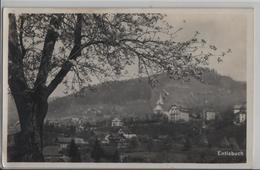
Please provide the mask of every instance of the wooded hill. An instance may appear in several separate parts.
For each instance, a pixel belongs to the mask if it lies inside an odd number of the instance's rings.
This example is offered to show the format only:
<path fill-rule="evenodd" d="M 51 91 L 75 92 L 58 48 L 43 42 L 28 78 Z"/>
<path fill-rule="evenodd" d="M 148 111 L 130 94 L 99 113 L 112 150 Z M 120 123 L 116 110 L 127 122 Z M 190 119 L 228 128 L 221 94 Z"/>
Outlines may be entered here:
<path fill-rule="evenodd" d="M 117 116 L 119 117 L 138 116 L 142 117 L 144 114 L 151 113 L 160 94 L 169 93 L 165 98 L 164 110 L 168 110 L 171 104 L 181 105 L 196 111 L 202 110 L 204 108 L 211 108 L 221 112 L 232 107 L 234 104 L 238 104 L 246 102 L 246 83 L 236 81 L 226 76 L 219 75 L 215 71 L 209 70 L 203 74 L 203 81 L 192 78 L 189 80 L 177 80 L 169 79 L 167 75 L 163 74 L 158 76 L 159 84 L 153 89 L 148 83 L 146 78 L 126 80 L 124 81 L 112 81 L 96 85 L 90 88 L 83 88 L 75 95 L 71 95 L 56 99 L 50 102 L 49 109 L 48 118 L 71 117 L 84 116 L 92 120 L 105 119 Z"/>

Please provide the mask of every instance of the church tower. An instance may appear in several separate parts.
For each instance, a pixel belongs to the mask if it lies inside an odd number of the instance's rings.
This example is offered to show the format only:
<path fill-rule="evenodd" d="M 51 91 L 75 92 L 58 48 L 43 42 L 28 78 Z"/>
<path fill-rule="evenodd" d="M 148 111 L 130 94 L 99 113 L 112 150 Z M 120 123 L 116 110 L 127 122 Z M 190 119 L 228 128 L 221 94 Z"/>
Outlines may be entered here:
<path fill-rule="evenodd" d="M 165 104 L 164 103 L 161 93 L 159 96 L 159 99 L 157 100 L 155 108 L 153 110 L 154 114 L 162 114 L 163 112 L 163 108 L 161 107 Z"/>

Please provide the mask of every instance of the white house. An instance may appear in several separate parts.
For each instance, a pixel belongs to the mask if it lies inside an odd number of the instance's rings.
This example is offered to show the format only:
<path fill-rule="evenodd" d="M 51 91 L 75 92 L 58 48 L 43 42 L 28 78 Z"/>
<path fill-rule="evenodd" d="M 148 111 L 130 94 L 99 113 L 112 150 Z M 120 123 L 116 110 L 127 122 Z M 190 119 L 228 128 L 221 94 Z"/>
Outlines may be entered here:
<path fill-rule="evenodd" d="M 118 127 L 123 126 L 123 122 L 118 118 L 114 118 L 112 121 L 111 126 L 114 127 Z"/>
<path fill-rule="evenodd" d="M 123 135 L 126 139 L 130 139 L 138 137 L 136 136 L 138 135 L 128 132 L 130 131 L 125 131 L 122 129 L 121 128 L 118 132 L 118 134 Z"/>
<path fill-rule="evenodd" d="M 244 113 L 239 113 L 237 116 L 239 117 L 237 118 L 239 123 L 240 124 L 244 123 L 246 120 L 246 114 Z"/>
<path fill-rule="evenodd" d="M 110 134 L 107 134 L 101 142 L 103 144 L 109 144 L 109 142 Z"/>
<path fill-rule="evenodd" d="M 215 120 L 216 118 L 216 112 L 212 111 L 204 111 L 203 115 L 204 113 L 204 118 L 206 121 Z"/>
<path fill-rule="evenodd" d="M 234 124 L 240 125 L 241 124 L 245 122 L 246 120 L 246 106 L 244 105 L 235 105 L 233 108 L 233 112 L 235 115 Z"/>
<path fill-rule="evenodd" d="M 241 110 L 242 105 L 234 105 L 233 110 L 234 115 L 235 114 L 240 112 Z"/>
<path fill-rule="evenodd" d="M 185 122 L 189 121 L 189 114 L 187 110 L 181 107 L 176 105 L 172 105 L 169 110 L 168 115 L 168 120 L 171 121 L 175 122 L 178 121 L 185 121 Z"/>

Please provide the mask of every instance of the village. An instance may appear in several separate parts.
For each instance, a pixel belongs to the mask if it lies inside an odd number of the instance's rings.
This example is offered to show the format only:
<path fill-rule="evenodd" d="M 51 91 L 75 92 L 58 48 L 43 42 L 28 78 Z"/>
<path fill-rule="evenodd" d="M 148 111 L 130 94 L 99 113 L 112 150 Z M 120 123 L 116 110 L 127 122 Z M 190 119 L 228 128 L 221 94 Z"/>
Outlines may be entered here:
<path fill-rule="evenodd" d="M 98 122 L 90 122 L 86 119 L 82 118 L 74 117 L 66 119 L 54 120 L 49 119 L 45 121 L 45 135 L 43 143 L 43 153 L 45 161 L 58 162 L 66 162 L 70 161 L 79 162 L 204 162 L 218 162 L 223 160 L 215 155 L 220 149 L 229 150 L 245 151 L 245 141 L 243 140 L 245 133 L 240 133 L 245 129 L 246 123 L 246 108 L 244 104 L 234 105 L 231 113 L 229 117 L 223 117 L 223 114 L 208 108 L 203 110 L 200 114 L 192 113 L 191 109 L 186 108 L 175 104 L 171 105 L 168 110 L 164 110 L 164 99 L 160 93 L 152 113 L 142 118 L 131 117 L 125 118 L 118 117 Z M 8 138 L 8 144 L 11 149 L 15 144 L 15 133 L 10 132 Z M 17 124 L 10 129 L 16 132 Z M 241 161 L 246 158 L 240 157 Z"/>

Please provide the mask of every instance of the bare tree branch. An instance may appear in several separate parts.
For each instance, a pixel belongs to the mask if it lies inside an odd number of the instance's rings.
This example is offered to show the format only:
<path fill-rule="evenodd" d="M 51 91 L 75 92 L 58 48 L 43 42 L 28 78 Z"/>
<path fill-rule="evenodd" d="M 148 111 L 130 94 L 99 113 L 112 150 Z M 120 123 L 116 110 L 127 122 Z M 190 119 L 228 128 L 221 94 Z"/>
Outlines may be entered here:
<path fill-rule="evenodd" d="M 23 16 L 21 17 L 21 21 L 19 29 L 19 40 L 21 48 L 22 55 L 23 59 L 26 53 L 26 50 L 24 46 L 23 40 L 23 36 L 24 30 L 23 32 L 24 22 L 25 20 Z"/>
<path fill-rule="evenodd" d="M 73 65 L 70 60 L 75 60 L 79 55 L 80 57 L 81 51 L 81 40 L 82 20 L 82 14 L 77 14 L 77 20 L 74 33 L 74 46 L 72 49 L 67 61 L 63 64 L 60 71 L 59 72 L 51 82 L 48 86 L 47 88 L 48 92 L 48 95 L 50 95 L 62 81 L 67 74 L 70 70 Z"/>
<path fill-rule="evenodd" d="M 16 23 L 16 18 L 14 14 L 9 14 L 9 48 L 8 53 L 9 51 L 8 57 L 9 59 L 8 64 L 9 64 L 8 68 L 9 72 L 9 78 L 8 76 L 9 85 L 11 89 L 12 93 L 22 93 L 28 87 L 26 82 L 23 70 L 23 63 L 22 59 L 23 59 L 21 50 L 20 50 L 18 42 L 17 28 Z"/>
<path fill-rule="evenodd" d="M 39 70 L 35 84 L 34 88 L 38 88 L 39 84 L 41 86 L 45 85 L 48 76 L 49 70 L 49 66 L 53 51 L 54 51 L 55 44 L 59 35 L 58 32 L 57 32 L 60 26 L 61 22 L 62 19 L 60 15 L 53 15 L 50 21 L 49 29 L 48 30 L 46 35 L 42 52 L 42 56 Z"/>

